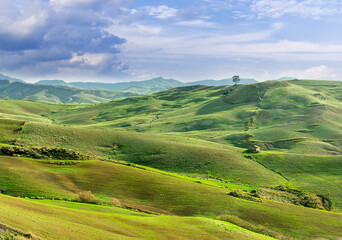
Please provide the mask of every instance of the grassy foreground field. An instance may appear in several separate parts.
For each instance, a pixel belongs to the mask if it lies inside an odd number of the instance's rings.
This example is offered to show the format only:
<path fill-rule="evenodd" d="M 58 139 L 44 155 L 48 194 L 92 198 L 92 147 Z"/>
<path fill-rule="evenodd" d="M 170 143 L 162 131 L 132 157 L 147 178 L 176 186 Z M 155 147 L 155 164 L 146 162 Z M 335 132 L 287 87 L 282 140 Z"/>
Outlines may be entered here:
<path fill-rule="evenodd" d="M 152 212 L 170 215 L 187 216 L 197 216 L 215 218 L 219 215 L 224 214 L 237 216 L 245 221 L 256 226 L 261 225 L 289 237 L 306 238 L 317 238 L 324 237 L 333 239 L 342 235 L 342 215 L 340 214 L 265 200 L 261 202 L 254 202 L 236 198 L 226 195 L 226 189 L 193 181 L 154 170 L 148 170 L 100 161 L 85 161 L 71 165 L 64 165 L 48 164 L 49 160 L 35 160 L 14 158 L 4 156 L 0 157 L 1 168 L 0 187 L 4 193 L 14 196 L 25 196 L 32 197 L 76 199 L 78 191 L 92 191 L 99 200 L 109 203 L 115 198 L 115 203 L 119 202 L 121 206 Z"/>
<path fill-rule="evenodd" d="M 197 217 L 179 217 L 148 215 L 114 207 L 67 202 L 47 201 L 39 201 L 26 200 L 0 195 L 0 215 L 2 224 L 6 224 L 20 233 L 34 239 L 97 239 L 101 240 L 106 239 L 218 239 L 272 239 L 272 238 L 249 231 L 229 223 L 215 220 Z M 27 239 L 22 236 L 21 239 Z"/>

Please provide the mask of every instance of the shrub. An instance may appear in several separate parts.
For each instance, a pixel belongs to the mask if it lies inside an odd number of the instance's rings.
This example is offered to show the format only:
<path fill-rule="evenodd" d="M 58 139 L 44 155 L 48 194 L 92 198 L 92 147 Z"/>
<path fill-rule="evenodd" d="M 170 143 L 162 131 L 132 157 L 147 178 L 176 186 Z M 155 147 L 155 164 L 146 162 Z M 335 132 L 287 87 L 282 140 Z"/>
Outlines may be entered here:
<path fill-rule="evenodd" d="M 91 157 L 82 153 L 76 152 L 72 150 L 61 148 L 38 147 L 34 147 L 28 148 L 16 146 L 5 146 L 0 149 L 5 155 L 20 157 L 28 157 L 38 159 L 48 158 L 49 159 L 55 159 L 76 160 L 89 160 Z"/>
<path fill-rule="evenodd" d="M 17 239 L 17 234 L 14 233 L 8 230 L 4 230 L 1 234 L 0 236 L 0 240 L 8 240 Z"/>
<path fill-rule="evenodd" d="M 121 207 L 123 206 L 120 200 L 114 197 L 112 197 L 111 200 L 111 205 Z"/>
<path fill-rule="evenodd" d="M 77 200 L 84 203 L 88 203 L 95 204 L 99 203 L 98 199 L 93 195 L 91 191 L 83 191 L 78 193 L 78 198 Z"/>

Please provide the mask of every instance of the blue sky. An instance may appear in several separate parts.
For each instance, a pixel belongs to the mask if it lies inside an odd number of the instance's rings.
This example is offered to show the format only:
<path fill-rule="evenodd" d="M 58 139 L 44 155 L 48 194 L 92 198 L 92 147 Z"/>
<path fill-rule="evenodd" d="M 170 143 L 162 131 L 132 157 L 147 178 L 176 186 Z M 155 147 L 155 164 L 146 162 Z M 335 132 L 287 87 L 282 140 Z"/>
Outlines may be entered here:
<path fill-rule="evenodd" d="M 191 0 L 183 1 L 147 0 L 0 0 L 0 72 L 33 81 L 41 79 L 64 79 L 68 81 L 117 81 L 147 79 L 159 76 L 186 81 L 205 79 L 222 79 L 237 74 L 243 77 L 252 77 L 258 80 L 274 79 L 285 76 L 309 79 L 323 79 L 342 80 L 342 1 L 338 0 Z"/>

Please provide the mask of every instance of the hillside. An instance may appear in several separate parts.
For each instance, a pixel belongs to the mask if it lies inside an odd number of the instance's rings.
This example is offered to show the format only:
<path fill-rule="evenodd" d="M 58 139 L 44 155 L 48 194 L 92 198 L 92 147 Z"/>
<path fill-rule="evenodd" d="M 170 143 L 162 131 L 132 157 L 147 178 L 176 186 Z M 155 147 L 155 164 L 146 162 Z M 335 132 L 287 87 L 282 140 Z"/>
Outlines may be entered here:
<path fill-rule="evenodd" d="M 7 224 L 2 226 L 3 232 L 1 236 L 5 239 L 54 239 L 58 240 L 63 239 L 67 240 L 72 239 L 96 239 L 100 240 L 105 239 L 201 239 L 256 239 L 274 239 L 244 229 L 232 224 L 220 221 L 197 217 L 177 217 L 150 215 L 136 212 L 112 206 L 103 206 L 80 203 L 55 201 L 48 200 L 38 201 L 26 200 L 0 195 L 0 205 L 2 222 Z"/>
<path fill-rule="evenodd" d="M 35 235 L 56 239 L 54 233 L 43 233 L 22 214 L 17 225 L 14 220 L 17 207 L 32 202 L 32 214 L 47 222 L 53 221 L 46 212 L 64 213 L 52 226 L 58 229 L 63 229 L 58 221 L 63 222 L 77 233 L 75 225 L 69 222 L 75 210 L 84 217 L 76 224 L 91 226 L 84 235 L 121 236 L 144 239 L 153 238 L 162 239 L 161 235 L 167 229 L 173 231 L 175 224 L 183 224 L 173 238 L 180 239 L 195 231 L 194 239 L 264 239 L 268 236 L 278 239 L 337 239 L 342 236 L 342 197 L 341 193 L 342 151 L 342 82 L 298 80 L 286 81 L 271 81 L 253 84 L 233 86 L 189 86 L 176 88 L 148 95 L 92 105 L 62 105 L 19 100 L 0 100 L 0 185 L 1 192 L 7 196 L 0 196 L 0 209 L 6 209 L 5 218 L 0 222 L 26 233 L 31 230 Z M 79 194 L 89 190 L 93 195 L 93 205 L 73 202 L 79 200 Z M 249 153 L 246 149 L 255 143 L 261 147 L 261 153 Z M 126 227 L 119 234 L 116 229 L 122 222 Z M 33 198 L 38 200 L 13 199 L 8 196 Z M 105 220 L 104 212 L 109 219 L 116 219 L 115 223 Z M 143 229 L 152 227 L 148 235 Z M 44 213 L 38 212 L 37 208 L 44 209 Z M 216 218 L 230 222 L 217 221 Z"/>
<path fill-rule="evenodd" d="M 155 78 L 150 80 L 140 81 L 123 82 L 113 83 L 89 82 L 73 82 L 67 83 L 61 80 L 45 80 L 39 81 L 35 84 L 42 85 L 68 86 L 71 87 L 91 90 L 92 89 L 102 89 L 116 91 L 126 91 L 147 94 L 162 91 L 171 88 L 178 87 L 184 84 L 174 79 L 167 79 L 161 78 Z"/>
<path fill-rule="evenodd" d="M 7 80 L 0 80 L 0 98 L 20 99 L 27 100 L 45 102 L 53 103 L 76 104 L 92 104 L 97 103 L 106 102 L 117 99 L 135 96 L 139 95 L 134 93 L 128 92 L 124 92 L 101 90 L 84 90 L 61 86 L 46 86 L 33 84 L 29 84 L 20 82 L 14 82 Z"/>
<path fill-rule="evenodd" d="M 197 85 L 216 86 L 223 86 L 227 85 L 229 86 L 235 84 L 232 82 L 232 78 L 226 78 L 228 79 L 216 80 L 209 79 L 207 80 L 202 80 L 193 82 L 189 82 L 183 84 L 186 86 Z M 254 79 L 248 78 L 241 78 L 239 84 L 247 84 L 256 83 L 258 82 Z"/>
<path fill-rule="evenodd" d="M 342 133 L 341 125 L 342 119 L 342 104 L 341 100 L 342 82 L 296 81 L 269 81 L 261 83 L 246 85 L 218 87 L 198 86 L 181 87 L 142 97 L 126 99 L 94 106 L 84 106 L 66 109 L 49 116 L 58 123 L 93 128 L 113 128 L 130 131 L 143 132 L 166 133 L 195 137 L 211 141 L 229 144 L 238 147 L 246 148 L 251 145 L 258 144 L 264 150 L 273 150 L 296 153 L 305 153 L 326 155 L 342 153 L 341 145 Z"/>
<path fill-rule="evenodd" d="M 255 226 L 262 225 L 268 227 L 263 230 L 266 234 L 268 229 L 273 229 L 279 234 L 295 237 L 305 238 L 334 237 L 341 235 L 341 214 L 307 208 L 265 200 L 261 202 L 248 201 L 228 196 L 225 189 L 190 181 L 179 176 L 172 175 L 148 169 L 135 168 L 118 164 L 92 160 L 63 165 L 49 164 L 47 160 L 35 160 L 5 157 L 0 157 L 1 165 L 1 175 L 0 182 L 5 194 L 15 196 L 63 199 L 76 199 L 78 191 L 91 190 L 100 201 L 109 202 L 115 200 L 115 204 L 132 209 L 140 209 L 147 212 L 166 214 L 172 217 L 160 217 L 149 215 L 148 218 L 154 217 L 155 221 L 146 221 L 147 226 L 152 223 L 161 224 L 158 219 L 170 219 L 154 231 L 158 232 L 174 227 L 173 221 L 186 221 L 186 218 L 171 218 L 175 215 L 182 216 L 199 216 L 213 218 L 223 214 L 237 216 Z M 7 224 L 11 223 L 14 227 L 39 233 L 36 229 L 35 221 L 21 226 L 17 219 L 14 223 L 13 221 L 15 209 L 24 209 L 24 213 L 20 212 L 19 222 L 28 221 L 26 212 L 45 215 L 42 220 L 49 221 L 48 214 L 56 208 L 45 206 L 40 203 L 32 203 L 28 207 L 24 200 L 12 200 L 8 197 L 0 197 L 2 216 L 6 216 L 5 220 Z M 45 201 L 45 203 L 71 208 L 89 209 L 87 212 L 94 211 L 116 212 L 121 214 L 115 218 L 125 219 L 125 215 L 132 213 L 111 207 L 100 207 L 69 203 L 68 201 Z M 92 220 L 88 224 L 97 228 L 102 228 L 96 222 L 104 220 L 98 215 L 93 215 Z M 211 226 L 212 235 L 229 233 L 231 227 L 227 226 L 226 231 L 221 232 L 220 228 Z M 190 234 L 199 221 L 195 221 L 191 227 L 182 230 L 177 234 Z M 86 212 L 75 223 L 85 224 L 89 221 Z M 135 226 L 140 220 L 131 218 L 132 222 L 126 222 L 128 226 Z M 58 218 L 64 221 L 68 220 L 71 216 L 66 213 Z M 205 226 L 209 227 L 212 220 L 207 219 Z M 122 233 L 128 234 L 130 230 L 123 228 Z M 6 178 L 7 174 L 12 174 L 15 178 Z M 144 217 L 144 214 L 134 213 L 136 215 Z M 200 238 L 207 239 L 204 234 Z M 78 210 L 78 216 L 83 213 Z M 243 239 L 242 235 L 237 239 Z M 41 209 L 37 213 L 37 208 Z M 99 217 L 101 219 L 93 221 Z M 141 233 L 141 228 L 137 233 Z M 71 209 L 70 214 L 74 213 Z M 86 234 L 90 234 L 87 230 Z"/>

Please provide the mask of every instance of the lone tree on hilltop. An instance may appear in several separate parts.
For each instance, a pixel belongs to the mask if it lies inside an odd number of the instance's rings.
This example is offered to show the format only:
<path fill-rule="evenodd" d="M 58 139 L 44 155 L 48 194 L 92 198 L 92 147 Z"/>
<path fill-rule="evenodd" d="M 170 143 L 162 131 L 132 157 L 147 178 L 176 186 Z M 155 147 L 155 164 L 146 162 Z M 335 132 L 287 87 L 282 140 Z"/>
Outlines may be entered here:
<path fill-rule="evenodd" d="M 232 80 L 235 84 L 235 87 L 239 81 L 240 83 L 240 77 L 238 75 L 234 75 L 236 76 L 233 76 Z"/>

